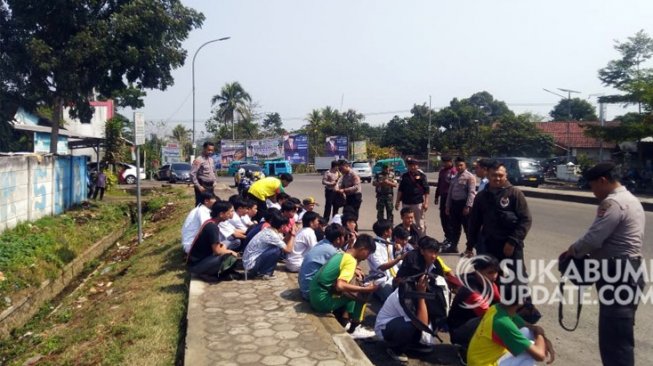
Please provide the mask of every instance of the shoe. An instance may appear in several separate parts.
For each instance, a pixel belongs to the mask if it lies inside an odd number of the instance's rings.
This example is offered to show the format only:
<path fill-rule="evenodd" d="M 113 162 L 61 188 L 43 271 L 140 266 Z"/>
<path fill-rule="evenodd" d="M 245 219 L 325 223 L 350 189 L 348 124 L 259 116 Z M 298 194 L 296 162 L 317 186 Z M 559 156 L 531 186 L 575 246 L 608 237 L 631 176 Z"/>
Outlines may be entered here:
<path fill-rule="evenodd" d="M 409 360 L 406 354 L 400 352 L 396 352 L 391 349 L 392 348 L 387 348 L 386 351 L 389 356 L 394 360 L 403 363 L 407 363 Z"/>
<path fill-rule="evenodd" d="M 441 253 L 451 253 L 458 254 L 459 252 L 459 251 L 456 244 L 450 243 L 441 250 Z"/>
<path fill-rule="evenodd" d="M 347 331 L 350 329 L 351 323 L 352 322 L 346 322 L 348 323 L 344 326 L 344 330 Z"/>
<path fill-rule="evenodd" d="M 375 332 L 372 330 L 359 325 L 353 332 L 349 333 L 348 334 L 354 339 L 361 339 L 372 338 L 376 336 Z"/>
<path fill-rule="evenodd" d="M 268 280 L 273 280 L 277 278 L 274 274 L 263 274 L 265 275 L 261 275 L 259 278 L 263 280 L 270 281 Z"/>

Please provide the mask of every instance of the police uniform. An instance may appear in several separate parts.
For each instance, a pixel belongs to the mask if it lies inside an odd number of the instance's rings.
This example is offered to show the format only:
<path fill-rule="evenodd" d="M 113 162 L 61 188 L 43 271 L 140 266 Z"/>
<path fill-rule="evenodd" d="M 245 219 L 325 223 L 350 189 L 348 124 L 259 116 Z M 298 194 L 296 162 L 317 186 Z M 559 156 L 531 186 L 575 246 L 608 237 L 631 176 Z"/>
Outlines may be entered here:
<path fill-rule="evenodd" d="M 623 186 L 618 186 L 599 205 L 594 222 L 585 234 L 571 246 L 571 250 L 577 258 L 586 255 L 594 259 L 600 260 L 601 266 L 605 266 L 600 273 L 607 273 L 608 278 L 598 280 L 597 285 L 598 292 L 604 294 L 600 298 L 599 323 L 599 347 L 603 365 L 634 365 L 634 324 L 638 295 L 631 302 L 612 301 L 617 294 L 630 292 L 635 293 L 644 288 L 644 280 L 642 276 L 624 276 L 624 270 L 628 265 L 637 271 L 641 265 L 645 223 L 645 215 L 641 202 Z M 602 163 L 589 170 L 586 174 L 588 181 L 595 180 L 614 169 L 614 164 Z"/>
<path fill-rule="evenodd" d="M 377 212 L 377 221 L 383 220 L 385 211 L 387 218 L 391 223 L 393 220 L 393 187 L 382 184 L 386 182 L 395 182 L 395 176 L 391 170 L 386 173 L 382 172 L 376 174 L 375 177 L 376 194 L 377 202 L 376 206 Z"/>
<path fill-rule="evenodd" d="M 210 157 L 200 156 L 194 160 L 190 172 L 190 178 L 194 186 L 196 205 L 200 204 L 202 201 L 200 195 L 200 187 L 202 187 L 206 190 L 213 192 L 213 186 L 216 179 L 214 168 L 214 160 Z"/>

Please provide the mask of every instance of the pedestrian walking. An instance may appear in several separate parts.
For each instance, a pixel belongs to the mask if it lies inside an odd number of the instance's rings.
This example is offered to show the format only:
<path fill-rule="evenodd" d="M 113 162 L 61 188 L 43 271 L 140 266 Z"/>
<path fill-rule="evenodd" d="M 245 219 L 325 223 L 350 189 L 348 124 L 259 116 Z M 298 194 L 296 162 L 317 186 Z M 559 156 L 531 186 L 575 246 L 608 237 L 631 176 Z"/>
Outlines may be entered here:
<path fill-rule="evenodd" d="M 335 205 L 336 201 L 335 196 L 335 191 L 340 175 L 338 168 L 338 161 L 334 160 L 331 163 L 331 168 L 323 174 L 322 184 L 324 185 L 325 201 L 324 218 L 328 220 L 329 219 L 337 214 L 340 207 Z"/>
<path fill-rule="evenodd" d="M 212 157 L 214 153 L 215 147 L 213 143 L 208 141 L 203 144 L 203 150 L 200 156 L 194 160 L 189 174 L 194 187 L 195 197 L 195 206 L 196 206 L 202 203 L 201 193 L 207 191 L 213 193 L 213 187 L 216 180 L 215 171 L 215 164 Z"/>
<path fill-rule="evenodd" d="M 343 159 L 339 161 L 339 170 L 342 175 L 339 181 L 338 187 L 335 190 L 336 194 L 345 195 L 345 204 L 343 212 L 348 211 L 352 213 L 357 217 L 359 217 L 359 210 L 362 203 L 361 182 L 360 177 L 352 170 L 349 162 Z"/>
<path fill-rule="evenodd" d="M 450 184 L 452 179 L 457 173 L 450 156 L 444 156 L 440 159 L 442 160 L 442 165 L 438 175 L 438 178 L 435 195 L 434 204 L 439 205 L 439 213 L 442 229 L 443 227 L 444 238 L 444 242 L 448 243 L 451 242 L 452 232 L 450 220 L 448 215 L 446 215 L 446 205 Z"/>
<path fill-rule="evenodd" d="M 377 203 L 376 205 L 377 215 L 377 221 L 383 221 L 385 212 L 385 217 L 392 225 L 393 219 L 393 210 L 392 203 L 394 195 L 394 188 L 398 187 L 398 183 L 397 183 L 393 172 L 388 164 L 382 164 L 382 171 L 376 174 L 374 178 L 373 185 L 375 187 Z"/>
<path fill-rule="evenodd" d="M 463 230 L 468 239 L 468 219 L 476 194 L 476 181 L 474 175 L 467 170 L 465 159 L 459 156 L 456 160 L 456 176 L 452 179 L 447 197 L 445 213 L 450 218 L 451 232 L 451 237 L 448 242 L 445 241 L 444 253 L 458 253 L 458 244 Z"/>
<path fill-rule="evenodd" d="M 408 158 L 406 162 L 408 166 L 408 171 L 402 175 L 401 181 L 398 188 L 395 209 L 399 210 L 400 203 L 405 207 L 411 208 L 415 216 L 415 222 L 420 228 L 422 235 L 426 235 L 426 226 L 424 218 L 425 213 L 428 209 L 428 197 L 430 192 L 427 178 L 425 174 L 419 170 L 418 162 L 412 158 Z"/>
<path fill-rule="evenodd" d="M 594 221 L 585 234 L 569 247 L 566 255 L 582 259 L 585 255 L 594 260 L 598 260 L 601 277 L 596 284 L 599 297 L 599 323 L 598 336 L 600 353 L 603 365 L 618 366 L 634 366 L 634 326 L 637 307 L 644 285 L 644 280 L 640 269 L 642 262 L 642 247 L 644 239 L 645 216 L 641 201 L 617 181 L 619 176 L 613 163 L 600 163 L 585 172 L 583 176 L 588 181 L 593 193 L 600 201 Z"/>
<path fill-rule="evenodd" d="M 107 180 L 106 173 L 105 175 L 104 171 L 100 170 L 97 175 L 95 183 L 95 189 L 93 195 L 93 199 L 96 200 L 99 192 L 101 202 L 102 200 L 105 192 Z"/>
<path fill-rule="evenodd" d="M 505 165 L 500 162 L 495 162 L 489 170 L 489 187 L 478 194 L 473 204 L 469 220 L 467 249 L 465 255 L 471 257 L 475 248 L 478 254 L 489 254 L 501 261 L 505 259 L 511 259 L 513 263 L 523 268 L 523 259 L 524 241 L 532 223 L 532 218 L 524 194 L 518 189 L 512 186 L 508 180 L 508 176 Z M 484 253 L 479 251 L 478 241 L 482 235 L 484 243 Z"/>

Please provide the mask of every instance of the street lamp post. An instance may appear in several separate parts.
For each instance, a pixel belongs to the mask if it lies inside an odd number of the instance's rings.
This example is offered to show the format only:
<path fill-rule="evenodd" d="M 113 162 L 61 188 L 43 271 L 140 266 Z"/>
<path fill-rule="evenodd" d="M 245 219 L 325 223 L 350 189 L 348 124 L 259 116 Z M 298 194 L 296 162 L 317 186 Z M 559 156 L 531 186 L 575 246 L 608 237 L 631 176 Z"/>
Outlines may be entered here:
<path fill-rule="evenodd" d="M 560 88 L 557 89 L 568 94 L 565 98 L 565 96 L 549 90 L 544 88 L 542 89 L 547 92 L 568 100 L 568 116 L 566 126 L 566 136 L 567 158 L 567 162 L 570 162 L 571 158 L 570 133 L 570 122 L 572 118 L 571 109 L 571 93 L 579 93 L 581 92 L 572 90 L 568 89 Z"/>
<path fill-rule="evenodd" d="M 192 62 L 192 136 L 193 154 L 194 156 L 196 146 L 195 141 L 195 60 L 198 53 L 203 47 L 211 43 L 228 40 L 231 37 L 223 37 L 221 38 L 215 39 L 208 41 L 204 43 L 195 51 Z"/>

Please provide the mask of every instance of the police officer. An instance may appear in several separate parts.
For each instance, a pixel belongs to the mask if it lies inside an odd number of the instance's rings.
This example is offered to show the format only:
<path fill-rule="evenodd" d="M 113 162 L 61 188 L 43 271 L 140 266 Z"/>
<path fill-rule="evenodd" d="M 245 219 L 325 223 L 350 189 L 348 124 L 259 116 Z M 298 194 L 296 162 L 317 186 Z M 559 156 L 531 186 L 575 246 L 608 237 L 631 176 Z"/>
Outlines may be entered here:
<path fill-rule="evenodd" d="M 374 178 L 373 185 L 376 189 L 376 194 L 377 202 L 376 206 L 377 212 L 377 221 L 380 221 L 384 219 L 384 210 L 387 221 L 393 222 L 393 208 L 392 203 L 394 194 L 393 189 L 398 186 L 398 184 L 395 179 L 394 172 L 390 170 L 389 164 L 383 164 L 382 171 L 376 174 Z"/>
<path fill-rule="evenodd" d="M 476 181 L 474 175 L 467 170 L 465 160 L 461 157 L 457 157 L 455 161 L 457 173 L 451 181 L 446 201 L 445 214 L 450 217 L 451 232 L 451 236 L 450 240 L 443 249 L 443 253 L 458 253 L 458 245 L 461 235 L 461 231 L 464 231 L 466 236 L 468 236 L 468 219 L 476 194 Z"/>
<path fill-rule="evenodd" d="M 423 236 L 426 232 L 425 214 L 428 209 L 428 199 L 430 191 L 426 175 L 419 169 L 418 161 L 409 158 L 405 161 L 408 166 L 408 171 L 402 175 L 397 192 L 397 197 L 395 203 L 395 209 L 398 210 L 401 202 L 403 208 L 408 207 L 413 210 L 415 218 L 415 222 L 419 227 Z"/>
<path fill-rule="evenodd" d="M 213 192 L 213 188 L 216 178 L 214 169 L 216 168 L 212 157 L 214 153 L 215 148 L 213 143 L 208 141 L 203 144 L 203 150 L 201 155 L 194 160 L 190 172 L 190 179 L 194 186 L 195 196 L 195 204 L 196 206 L 202 203 L 201 193 L 207 191 Z"/>
<path fill-rule="evenodd" d="M 641 265 L 645 223 L 645 214 L 640 201 L 619 183 L 615 165 L 611 163 L 600 163 L 584 173 L 584 178 L 588 181 L 593 193 L 600 201 L 594 222 L 585 234 L 568 248 L 567 255 L 579 258 L 588 255 L 593 259 L 599 260 L 602 275 L 608 275 L 597 282 L 600 303 L 599 314 L 599 347 L 603 364 L 611 366 L 634 366 L 634 323 L 638 299 L 644 284 L 643 276 L 635 274 Z M 629 294 L 635 295 L 629 299 Z"/>

